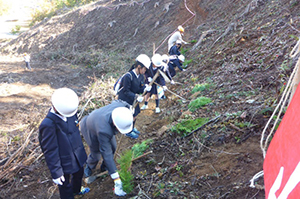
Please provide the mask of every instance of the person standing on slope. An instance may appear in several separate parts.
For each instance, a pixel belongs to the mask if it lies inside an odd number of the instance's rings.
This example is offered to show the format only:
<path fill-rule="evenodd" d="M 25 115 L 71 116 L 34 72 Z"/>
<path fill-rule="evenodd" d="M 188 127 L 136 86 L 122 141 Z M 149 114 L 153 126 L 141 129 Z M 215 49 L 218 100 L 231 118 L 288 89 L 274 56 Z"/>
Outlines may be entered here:
<path fill-rule="evenodd" d="M 143 54 L 140 54 L 136 59 L 135 63 L 131 68 L 122 78 L 120 86 L 121 88 L 118 92 L 118 99 L 122 100 L 126 102 L 131 105 L 133 105 L 134 101 L 141 102 L 143 101 L 144 97 L 139 94 L 143 93 L 145 90 L 149 91 L 151 90 L 151 86 L 147 85 L 145 85 L 145 79 L 144 75 L 146 71 L 149 67 L 151 63 L 150 59 L 147 55 Z M 133 130 L 127 134 L 125 135 L 136 140 L 139 136 L 140 132 L 135 128 L 133 128 Z M 134 115 L 134 124 L 138 114 L 140 113 L 140 108 L 138 103 L 135 108 Z"/>
<path fill-rule="evenodd" d="M 154 54 L 152 58 L 151 57 L 152 62 L 149 68 L 146 72 L 145 74 L 146 78 L 146 82 L 151 82 L 156 73 L 159 73 L 158 69 L 159 70 L 161 70 L 162 64 L 162 56 L 159 54 Z M 149 101 L 152 94 L 155 96 L 156 107 L 155 112 L 155 113 L 159 113 L 161 112 L 159 106 L 159 99 L 157 89 L 157 85 L 155 84 L 154 83 L 150 91 L 148 91 L 145 97 L 145 102 L 141 109 L 143 110 L 148 109 L 148 101 Z M 162 86 L 164 91 L 168 90 L 167 89 L 166 85 L 165 87 L 165 81 L 164 79 L 160 74 L 159 77 L 154 81 Z"/>
<path fill-rule="evenodd" d="M 63 199 L 73 199 L 75 195 L 81 195 L 89 192 L 89 188 L 81 187 L 82 183 L 82 179 L 84 171 L 83 166 L 86 161 L 87 157 L 80 134 L 78 126 L 78 119 L 76 113 L 79 102 L 77 94 L 72 90 L 68 88 L 62 88 L 55 90 L 51 98 L 52 106 L 46 117 L 39 126 L 39 142 L 54 183 L 58 185 L 60 196 Z"/>
<path fill-rule="evenodd" d="M 119 175 L 117 169 L 114 159 L 114 154 L 116 150 L 117 146 L 115 135 L 119 132 L 122 134 L 126 134 L 132 131 L 133 125 L 133 115 L 129 104 L 121 100 L 115 100 L 110 104 L 99 109 L 94 110 L 93 112 L 83 118 L 80 123 L 80 129 L 83 135 L 83 136 L 89 147 L 90 151 L 84 171 L 85 176 L 88 177 L 92 175 L 92 169 L 96 168 L 97 165 L 102 155 L 103 161 L 101 167 L 101 172 L 108 170 L 109 174 L 114 181 L 114 193 L 119 196 L 123 196 L 127 194 L 123 190 L 122 183 Z"/>
<path fill-rule="evenodd" d="M 184 32 L 184 28 L 180 25 L 179 27 L 178 25 L 178 31 L 175 32 L 168 40 L 168 52 L 169 52 L 171 48 L 175 43 L 178 39 L 179 40 L 183 43 L 186 44 L 189 44 L 183 40 L 182 37 L 182 36 Z"/>

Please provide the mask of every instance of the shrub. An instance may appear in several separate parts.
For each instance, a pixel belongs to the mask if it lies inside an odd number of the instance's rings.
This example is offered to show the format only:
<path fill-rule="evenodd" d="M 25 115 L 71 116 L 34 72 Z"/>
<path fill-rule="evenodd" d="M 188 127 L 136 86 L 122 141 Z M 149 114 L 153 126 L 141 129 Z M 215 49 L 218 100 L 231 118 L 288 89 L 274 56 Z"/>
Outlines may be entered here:
<path fill-rule="evenodd" d="M 204 97 L 200 97 L 190 102 L 190 104 L 188 106 L 189 110 L 192 112 L 196 111 L 195 110 L 212 102 L 211 98 Z"/>
<path fill-rule="evenodd" d="M 199 91 L 203 91 L 208 89 L 212 86 L 209 84 L 206 83 L 202 84 L 196 84 L 192 90 L 191 93 L 193 94 Z"/>
<path fill-rule="evenodd" d="M 175 132 L 179 134 L 183 137 L 185 136 L 194 130 L 200 127 L 208 121 L 208 118 L 196 118 L 198 119 L 194 119 L 184 120 L 172 127 L 171 130 L 173 132 Z"/>
<path fill-rule="evenodd" d="M 132 162 L 133 153 L 132 150 L 128 150 L 124 152 L 117 161 L 120 165 L 119 175 L 122 180 L 123 186 L 123 190 L 127 193 L 131 193 L 134 187 L 133 181 L 134 177 L 131 173 L 130 170 L 130 169 Z"/>
<path fill-rule="evenodd" d="M 149 139 L 142 142 L 143 143 L 139 143 L 135 144 L 132 148 L 133 156 L 135 158 L 143 154 L 149 146 L 148 144 L 153 142 L 153 140 L 151 139 Z"/>

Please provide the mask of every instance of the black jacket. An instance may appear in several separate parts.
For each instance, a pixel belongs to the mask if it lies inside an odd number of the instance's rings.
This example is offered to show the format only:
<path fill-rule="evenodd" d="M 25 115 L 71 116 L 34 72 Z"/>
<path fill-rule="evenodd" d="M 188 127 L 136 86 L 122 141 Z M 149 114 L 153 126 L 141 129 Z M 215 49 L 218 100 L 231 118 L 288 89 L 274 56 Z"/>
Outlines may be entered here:
<path fill-rule="evenodd" d="M 79 130 L 78 125 L 77 127 L 78 120 L 76 115 L 67 118 L 67 122 L 64 121 L 56 115 L 49 111 L 46 117 L 42 122 L 39 127 L 40 139 L 40 145 L 45 157 L 47 165 L 51 173 L 53 179 L 58 178 L 65 174 L 71 174 L 77 172 L 83 165 L 86 161 L 87 157 L 82 141 Z"/>

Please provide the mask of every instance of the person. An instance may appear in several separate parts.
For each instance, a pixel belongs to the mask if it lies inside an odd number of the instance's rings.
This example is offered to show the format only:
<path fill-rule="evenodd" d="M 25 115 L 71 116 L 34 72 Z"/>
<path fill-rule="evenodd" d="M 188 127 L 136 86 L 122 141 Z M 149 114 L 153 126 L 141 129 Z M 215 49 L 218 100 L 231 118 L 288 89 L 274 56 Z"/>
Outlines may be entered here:
<path fill-rule="evenodd" d="M 87 157 L 80 134 L 78 126 L 78 119 L 76 114 L 79 101 L 76 93 L 72 90 L 68 88 L 62 88 L 55 90 L 51 98 L 52 106 L 47 115 L 41 123 L 39 127 L 39 142 L 54 183 L 58 185 L 61 199 L 73 199 L 75 195 L 81 195 L 89 192 L 89 188 L 82 187 L 82 179 L 84 172 L 83 166 L 86 161 Z"/>
<path fill-rule="evenodd" d="M 172 46 L 169 52 L 169 55 L 175 57 L 179 56 L 180 55 L 181 55 L 180 51 L 179 51 L 181 47 L 182 42 L 179 40 L 177 40 L 174 46 Z"/>
<path fill-rule="evenodd" d="M 180 71 L 185 71 L 187 70 L 182 68 L 183 63 L 185 60 L 185 59 L 184 55 L 179 55 L 178 57 L 170 56 L 169 58 L 169 62 L 168 67 L 169 65 L 169 71 L 171 76 L 173 77 L 177 74 L 176 73 L 175 69 L 177 66 Z"/>
<path fill-rule="evenodd" d="M 183 40 L 182 37 L 182 36 L 184 32 L 184 28 L 180 25 L 177 29 L 179 30 L 175 32 L 168 40 L 168 52 L 169 52 L 171 48 L 177 40 L 180 40 L 182 43 L 187 44 L 189 44 Z"/>
<path fill-rule="evenodd" d="M 26 53 L 23 54 L 25 55 L 23 55 L 26 66 L 26 69 L 27 67 L 30 71 L 31 70 L 30 61 L 30 55 Z"/>
<path fill-rule="evenodd" d="M 161 70 L 162 62 L 162 56 L 159 54 L 154 54 L 152 58 L 151 57 L 152 62 L 149 68 L 146 72 L 145 74 L 146 78 L 146 82 L 151 82 L 156 73 L 160 71 L 157 70 Z M 148 101 L 149 101 L 152 94 L 155 96 L 155 100 L 156 104 L 155 113 L 160 113 L 161 111 L 159 107 L 159 99 L 157 89 L 157 85 L 155 84 L 154 83 L 150 91 L 148 91 L 145 97 L 145 100 L 144 104 L 141 109 L 143 110 L 148 109 Z M 163 90 L 166 91 L 167 89 L 166 85 L 165 87 L 165 82 L 164 78 L 160 75 L 159 75 L 155 82 L 163 87 Z"/>
<path fill-rule="evenodd" d="M 129 104 L 124 101 L 120 100 L 115 100 L 110 104 L 95 110 L 91 113 L 83 118 L 80 123 L 80 129 L 83 135 L 83 136 L 89 147 L 90 151 L 84 171 L 86 177 L 91 176 L 93 170 L 97 165 L 102 155 L 103 161 L 101 167 L 101 172 L 108 170 L 108 172 L 114 181 L 114 193 L 119 196 L 123 196 L 127 194 L 123 190 L 121 181 L 117 169 L 114 159 L 114 154 L 116 150 L 117 145 L 115 135 L 119 132 L 122 134 L 126 134 L 132 131 L 133 127 L 133 114 Z"/>
<path fill-rule="evenodd" d="M 162 69 L 170 80 L 171 85 L 172 84 L 176 84 L 175 83 L 173 79 L 173 77 L 170 72 L 170 68 L 172 71 L 172 69 L 174 70 L 173 66 L 172 65 L 169 61 L 169 56 L 167 54 L 163 54 L 162 57 Z"/>
<path fill-rule="evenodd" d="M 136 61 L 132 66 L 129 71 L 122 78 L 120 86 L 121 87 L 118 92 L 118 99 L 122 100 L 126 102 L 131 105 L 135 105 L 134 104 L 135 101 L 140 102 L 142 102 L 144 98 L 140 94 L 144 92 L 145 90 L 149 91 L 152 87 L 148 85 L 145 85 L 145 79 L 144 75 L 146 71 L 149 67 L 151 63 L 150 59 L 147 55 L 143 54 L 140 54 L 136 59 Z M 125 135 L 131 138 L 136 139 L 139 137 L 140 133 L 136 128 L 133 128 L 133 131 Z M 134 123 L 135 125 L 136 118 L 139 113 L 140 113 L 140 108 L 138 103 L 135 108 L 134 117 Z"/>

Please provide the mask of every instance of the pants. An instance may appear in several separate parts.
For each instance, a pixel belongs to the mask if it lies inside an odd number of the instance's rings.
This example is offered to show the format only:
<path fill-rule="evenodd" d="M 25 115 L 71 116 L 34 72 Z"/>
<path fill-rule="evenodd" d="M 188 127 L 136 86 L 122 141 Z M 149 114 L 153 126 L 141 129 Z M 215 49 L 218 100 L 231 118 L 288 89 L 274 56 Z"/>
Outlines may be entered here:
<path fill-rule="evenodd" d="M 26 63 L 26 67 L 30 70 L 31 70 L 30 62 L 24 62 Z"/>
<path fill-rule="evenodd" d="M 84 171 L 82 166 L 81 169 L 75 173 L 71 174 L 64 174 L 65 180 L 65 182 L 61 185 L 58 186 L 59 188 L 60 195 L 61 199 L 74 199 L 74 194 L 76 194 L 80 192 L 82 183 L 83 171 Z"/>
<path fill-rule="evenodd" d="M 92 169 L 96 168 L 96 167 L 98 163 L 101 158 L 101 152 L 99 150 L 99 145 L 97 146 L 89 146 L 90 150 L 90 153 L 87 160 L 87 164 L 90 169 Z M 112 148 L 113 154 L 115 153 L 117 146 L 115 135 L 111 140 L 111 142 L 110 143 Z M 104 164 L 105 166 L 105 161 Z"/>

